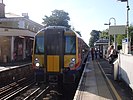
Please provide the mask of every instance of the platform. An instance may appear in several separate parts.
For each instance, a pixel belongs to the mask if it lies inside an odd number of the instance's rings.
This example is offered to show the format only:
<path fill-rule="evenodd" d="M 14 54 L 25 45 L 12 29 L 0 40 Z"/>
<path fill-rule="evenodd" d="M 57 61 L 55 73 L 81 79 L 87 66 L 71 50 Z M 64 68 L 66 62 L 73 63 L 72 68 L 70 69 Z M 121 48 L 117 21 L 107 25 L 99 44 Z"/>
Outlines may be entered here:
<path fill-rule="evenodd" d="M 112 95 L 108 86 L 106 85 L 108 85 L 105 80 L 103 75 L 98 65 L 97 61 L 93 60 L 94 61 L 87 61 L 86 64 L 85 68 L 80 81 L 79 85 L 73 100 L 89 100 L 87 99 L 92 100 L 114 100 L 113 96 Z"/>
<path fill-rule="evenodd" d="M 10 70 L 15 68 L 20 67 L 27 64 L 31 64 L 31 61 L 29 60 L 23 60 L 21 61 L 12 62 L 4 63 L 0 63 L 0 73 L 5 71 Z"/>

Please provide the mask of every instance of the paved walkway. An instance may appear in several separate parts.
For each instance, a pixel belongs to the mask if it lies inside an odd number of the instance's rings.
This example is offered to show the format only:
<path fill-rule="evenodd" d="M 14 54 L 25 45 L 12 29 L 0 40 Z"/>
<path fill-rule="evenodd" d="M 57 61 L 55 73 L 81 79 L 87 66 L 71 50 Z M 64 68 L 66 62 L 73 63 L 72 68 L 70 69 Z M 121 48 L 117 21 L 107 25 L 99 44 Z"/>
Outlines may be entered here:
<path fill-rule="evenodd" d="M 93 61 L 87 62 L 85 68 L 85 69 L 80 82 L 74 98 L 74 100 L 111 100 L 111 99 L 113 100 L 113 98 L 107 85 L 102 74 L 96 61 L 95 60 Z"/>

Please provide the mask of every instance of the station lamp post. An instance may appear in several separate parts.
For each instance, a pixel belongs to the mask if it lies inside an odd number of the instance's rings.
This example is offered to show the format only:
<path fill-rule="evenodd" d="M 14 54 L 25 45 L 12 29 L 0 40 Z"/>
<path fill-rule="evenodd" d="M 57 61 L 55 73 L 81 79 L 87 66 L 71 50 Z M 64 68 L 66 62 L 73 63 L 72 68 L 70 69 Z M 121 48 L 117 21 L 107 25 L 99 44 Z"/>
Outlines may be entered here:
<path fill-rule="evenodd" d="M 130 9 L 128 0 L 117 0 L 123 2 L 127 2 L 127 27 L 126 31 L 127 37 L 127 48 L 129 54 L 129 29 L 128 31 L 129 25 L 129 11 Z"/>
<path fill-rule="evenodd" d="M 109 25 L 110 27 L 111 23 L 112 18 L 114 21 L 114 25 L 116 25 L 116 19 L 113 17 L 112 17 L 109 19 L 109 23 L 105 23 L 104 25 Z M 114 33 L 114 47 L 117 51 L 116 42 L 116 35 Z M 109 47 L 110 45 L 110 33 L 109 35 Z"/>

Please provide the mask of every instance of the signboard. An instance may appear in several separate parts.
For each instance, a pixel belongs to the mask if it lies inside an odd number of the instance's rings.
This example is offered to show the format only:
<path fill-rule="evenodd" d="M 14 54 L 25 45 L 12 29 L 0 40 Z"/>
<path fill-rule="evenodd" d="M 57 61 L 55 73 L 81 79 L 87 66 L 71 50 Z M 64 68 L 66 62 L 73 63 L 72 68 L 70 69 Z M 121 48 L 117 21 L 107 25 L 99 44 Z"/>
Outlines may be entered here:
<path fill-rule="evenodd" d="M 127 43 L 127 38 L 123 39 L 122 38 L 122 43 Z"/>
<path fill-rule="evenodd" d="M 126 25 L 117 25 L 113 26 L 109 26 L 109 33 L 110 35 L 117 34 L 125 34 L 126 32 Z"/>

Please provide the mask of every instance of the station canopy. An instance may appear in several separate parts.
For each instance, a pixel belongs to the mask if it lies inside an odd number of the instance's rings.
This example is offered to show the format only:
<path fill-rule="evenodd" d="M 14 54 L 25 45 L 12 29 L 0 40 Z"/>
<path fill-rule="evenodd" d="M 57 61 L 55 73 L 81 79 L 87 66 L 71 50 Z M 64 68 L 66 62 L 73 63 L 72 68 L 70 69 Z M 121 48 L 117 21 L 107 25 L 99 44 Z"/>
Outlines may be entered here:
<path fill-rule="evenodd" d="M 107 39 L 101 39 L 97 40 L 94 44 L 95 46 L 104 45 L 108 45 L 109 40 Z"/>

